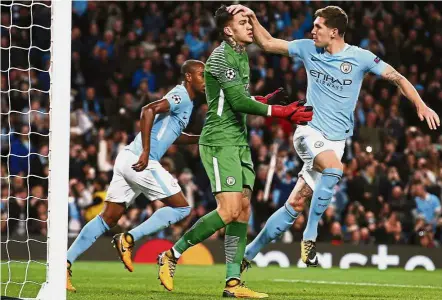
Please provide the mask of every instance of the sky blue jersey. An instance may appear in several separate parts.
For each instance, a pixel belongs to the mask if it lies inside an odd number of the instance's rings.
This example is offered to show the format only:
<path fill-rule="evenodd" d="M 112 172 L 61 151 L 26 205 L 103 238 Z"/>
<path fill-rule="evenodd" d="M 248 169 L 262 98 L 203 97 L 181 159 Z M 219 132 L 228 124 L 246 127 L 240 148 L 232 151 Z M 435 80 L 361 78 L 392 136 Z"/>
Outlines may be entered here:
<path fill-rule="evenodd" d="M 380 76 L 388 65 L 368 50 L 346 44 L 344 48 L 341 52 L 333 54 L 326 52 L 324 48 L 316 48 L 313 40 L 307 39 L 302 39 L 289 42 L 288 49 L 290 57 L 296 57 L 302 60 L 306 69 L 308 78 L 307 95 L 307 105 L 312 105 L 314 114 L 312 121 L 307 124 L 320 131 L 328 140 L 343 140 L 353 135 L 354 119 L 354 112 L 365 73 L 370 72 Z"/>
<path fill-rule="evenodd" d="M 423 199 L 419 197 L 415 197 L 416 208 L 419 215 L 423 215 L 427 223 L 434 224 L 433 222 L 436 220 L 436 215 L 437 217 L 436 211 L 441 209 L 441 205 L 439 200 L 436 195 L 431 194 L 427 194 L 425 198 L 426 199 Z"/>
<path fill-rule="evenodd" d="M 176 85 L 164 98 L 170 103 L 170 111 L 167 113 L 157 114 L 155 117 L 151 133 L 150 153 L 149 158 L 151 160 L 159 161 L 167 150 L 182 133 L 189 123 L 193 107 L 193 102 L 191 100 L 187 91 L 183 85 Z M 126 147 L 128 149 L 137 155 L 141 155 L 143 149 L 141 133 L 138 133 L 133 142 Z"/>

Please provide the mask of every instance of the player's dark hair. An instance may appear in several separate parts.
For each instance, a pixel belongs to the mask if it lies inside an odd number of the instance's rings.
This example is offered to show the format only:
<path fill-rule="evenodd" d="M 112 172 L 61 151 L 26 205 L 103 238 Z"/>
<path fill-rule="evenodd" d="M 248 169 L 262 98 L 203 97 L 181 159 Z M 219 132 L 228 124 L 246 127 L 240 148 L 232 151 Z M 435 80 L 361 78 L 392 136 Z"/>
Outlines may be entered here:
<path fill-rule="evenodd" d="M 200 65 L 204 66 L 204 64 L 202 61 L 196 60 L 186 60 L 181 67 L 181 74 L 183 77 L 186 73 L 190 73 L 194 71 L 195 67 L 199 66 Z"/>
<path fill-rule="evenodd" d="M 348 23 L 348 17 L 345 11 L 341 8 L 337 6 L 327 6 L 327 7 L 320 9 L 318 9 L 315 13 L 315 18 L 318 17 L 322 17 L 326 20 L 324 24 L 329 28 L 337 28 L 338 30 L 339 35 L 343 37 L 346 31 Z"/>
<path fill-rule="evenodd" d="M 227 24 L 228 22 L 232 20 L 234 16 L 230 13 L 227 11 L 227 7 L 226 5 L 222 5 L 216 10 L 215 14 L 214 18 L 215 18 L 216 27 L 220 35 L 223 35 L 224 33 L 224 28 Z"/>

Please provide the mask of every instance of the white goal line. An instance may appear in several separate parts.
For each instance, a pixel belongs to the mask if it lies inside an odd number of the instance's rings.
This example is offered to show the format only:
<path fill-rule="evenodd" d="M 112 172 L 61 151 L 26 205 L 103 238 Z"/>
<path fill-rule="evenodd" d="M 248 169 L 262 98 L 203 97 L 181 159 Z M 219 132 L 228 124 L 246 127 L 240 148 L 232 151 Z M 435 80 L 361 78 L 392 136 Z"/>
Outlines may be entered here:
<path fill-rule="evenodd" d="M 409 288 L 414 288 L 431 289 L 442 290 L 442 287 L 425 285 L 415 285 L 393 284 L 372 283 L 366 282 L 345 282 L 333 281 L 311 280 L 307 280 L 287 279 L 274 279 L 271 281 L 278 282 L 303 283 L 317 284 L 340 285 L 366 286 L 385 287 Z"/>

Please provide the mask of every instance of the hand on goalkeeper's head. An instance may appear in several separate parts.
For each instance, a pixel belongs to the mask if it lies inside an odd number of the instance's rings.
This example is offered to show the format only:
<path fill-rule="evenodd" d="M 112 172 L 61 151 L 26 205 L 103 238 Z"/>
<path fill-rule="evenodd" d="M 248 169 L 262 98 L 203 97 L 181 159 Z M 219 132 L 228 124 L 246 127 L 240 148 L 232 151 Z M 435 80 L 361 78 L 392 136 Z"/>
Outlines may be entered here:
<path fill-rule="evenodd" d="M 245 15 L 243 16 L 251 17 L 256 14 L 254 12 L 254 11 L 247 7 L 240 4 L 234 4 L 236 5 L 231 5 L 227 7 L 227 11 L 232 14 L 234 15 L 240 12 L 241 12 Z"/>

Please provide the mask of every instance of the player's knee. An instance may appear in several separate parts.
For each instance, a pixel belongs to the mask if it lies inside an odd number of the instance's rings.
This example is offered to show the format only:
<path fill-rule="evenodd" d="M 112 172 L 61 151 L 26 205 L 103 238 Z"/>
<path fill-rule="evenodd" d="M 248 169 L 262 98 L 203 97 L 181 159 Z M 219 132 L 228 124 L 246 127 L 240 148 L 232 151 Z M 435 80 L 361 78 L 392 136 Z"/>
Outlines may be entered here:
<path fill-rule="evenodd" d="M 311 199 L 313 194 L 313 191 L 310 187 L 305 181 L 302 177 L 300 177 L 297 184 L 291 194 L 287 202 L 294 210 L 298 212 L 302 212 Z"/>
<path fill-rule="evenodd" d="M 252 207 L 249 202 L 247 205 L 243 205 L 241 213 L 239 219 L 242 221 L 248 221 L 252 212 Z"/>
<path fill-rule="evenodd" d="M 333 169 L 343 171 L 343 165 L 340 161 L 336 160 L 331 160 L 323 165 L 323 168 L 322 172 L 323 174 L 326 169 Z"/>
<path fill-rule="evenodd" d="M 249 198 L 245 197 L 243 197 L 242 200 L 241 205 L 241 209 L 243 210 L 247 210 L 251 207 Z"/>
<path fill-rule="evenodd" d="M 298 212 L 302 212 L 304 210 L 307 200 L 309 200 L 302 196 L 298 196 L 298 195 L 293 198 L 291 198 L 288 200 L 288 204 L 296 211 Z"/>
<path fill-rule="evenodd" d="M 326 169 L 337 169 L 342 171 L 343 169 L 343 165 L 341 161 L 337 157 L 335 152 L 330 150 L 329 150 L 322 152 L 315 157 L 314 162 L 314 169 L 320 172 L 322 172 Z"/>
<path fill-rule="evenodd" d="M 110 214 L 106 214 L 102 213 L 101 216 L 103 220 L 108 226 L 110 228 L 112 228 L 117 225 L 118 221 L 119 220 L 121 216 L 118 216 Z"/>
<path fill-rule="evenodd" d="M 117 225 L 118 221 L 121 217 L 123 214 L 125 210 L 125 206 L 121 204 L 118 203 L 106 202 L 105 207 L 101 213 L 100 214 L 100 215 L 105 223 L 107 224 L 109 228 L 111 228 Z"/>
<path fill-rule="evenodd" d="M 233 220 L 230 211 L 226 210 L 227 209 L 219 208 L 218 206 L 217 211 L 220 217 L 226 225 L 232 222 Z"/>
<path fill-rule="evenodd" d="M 238 220 L 240 216 L 242 211 L 240 210 L 232 210 L 230 213 L 231 221 L 236 221 Z"/>
<path fill-rule="evenodd" d="M 218 209 L 218 212 L 225 223 L 227 224 L 231 222 L 236 221 L 239 217 L 242 211 L 241 206 L 237 206 L 233 205 L 226 208 L 221 207 L 221 208 Z"/>
<path fill-rule="evenodd" d="M 242 210 L 243 203 L 242 198 L 241 196 L 237 197 L 239 195 L 227 195 L 232 197 L 226 197 L 226 195 L 222 195 L 225 197 L 216 198 L 218 199 L 218 205 L 217 210 L 220 216 L 226 224 L 227 224 L 233 221 L 237 220 Z"/>
<path fill-rule="evenodd" d="M 341 171 L 343 171 L 343 163 L 340 161 L 336 161 L 338 162 L 335 162 L 331 168 L 337 169 Z"/>
<path fill-rule="evenodd" d="M 322 187 L 328 190 L 331 192 L 335 185 L 339 182 L 342 177 L 343 173 L 342 169 L 336 168 L 328 168 L 323 170 L 322 175 L 321 181 L 322 183 Z"/>
<path fill-rule="evenodd" d="M 293 207 L 294 211 L 300 212 L 304 211 L 306 204 L 310 201 L 313 194 L 313 191 L 308 187 L 303 189 L 300 192 L 295 194 L 294 197 L 290 197 L 288 201 L 288 204 Z"/>

